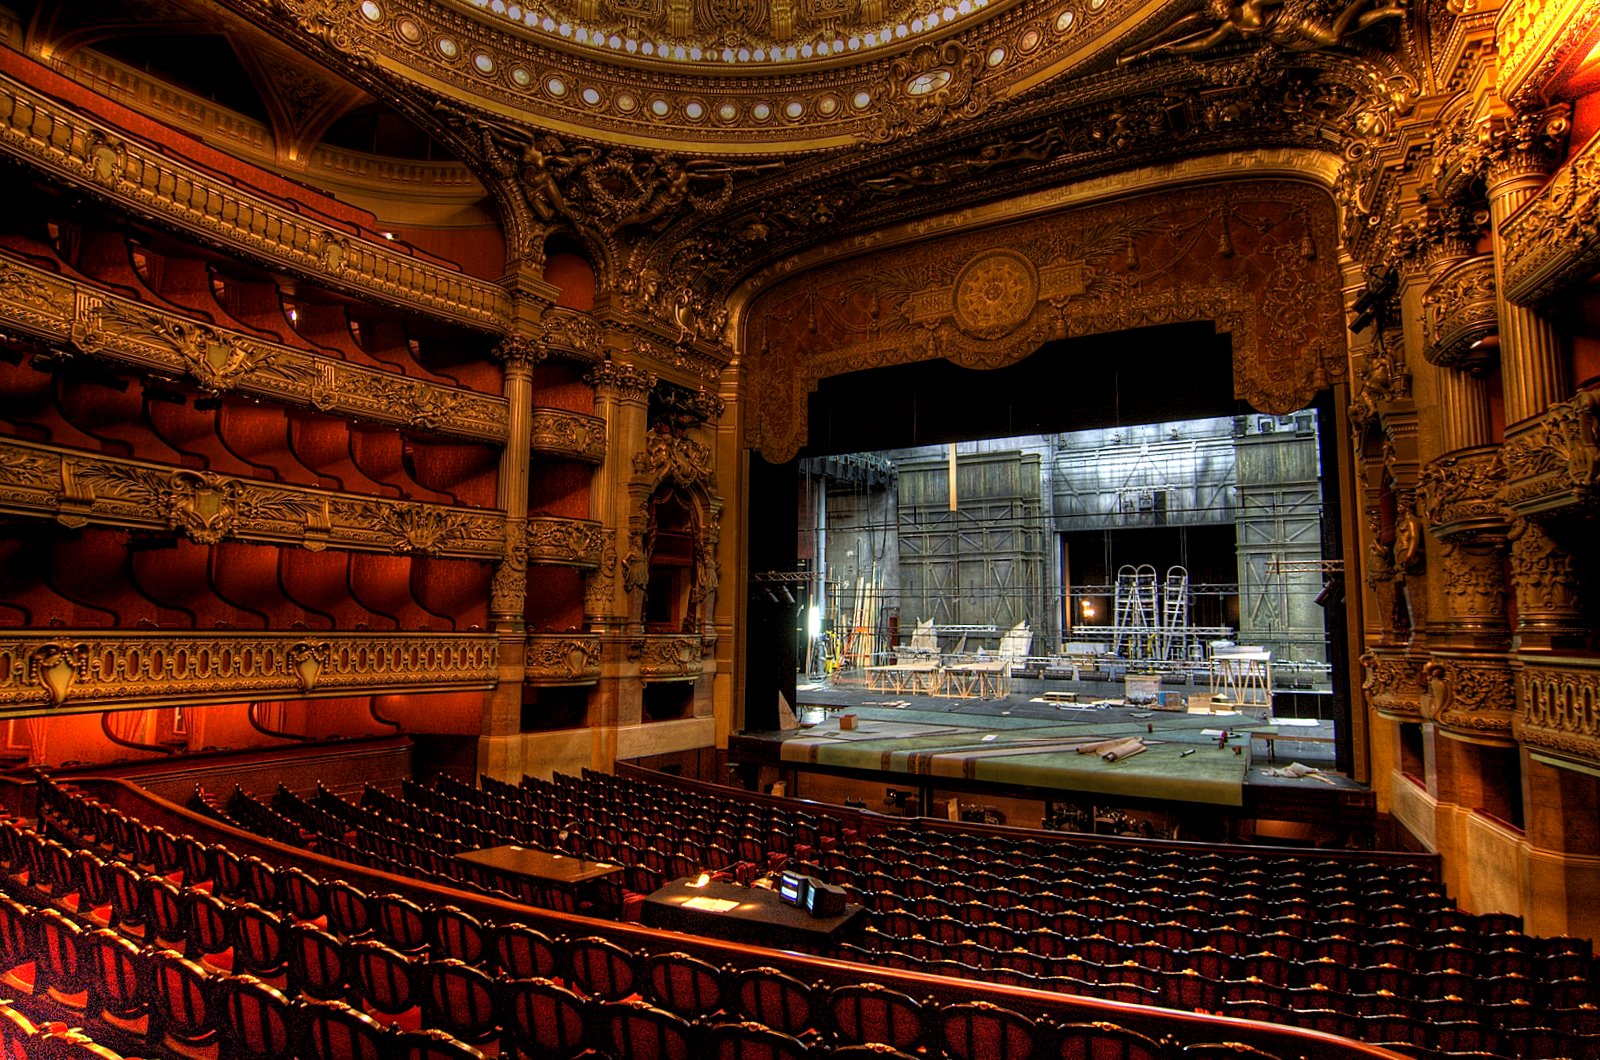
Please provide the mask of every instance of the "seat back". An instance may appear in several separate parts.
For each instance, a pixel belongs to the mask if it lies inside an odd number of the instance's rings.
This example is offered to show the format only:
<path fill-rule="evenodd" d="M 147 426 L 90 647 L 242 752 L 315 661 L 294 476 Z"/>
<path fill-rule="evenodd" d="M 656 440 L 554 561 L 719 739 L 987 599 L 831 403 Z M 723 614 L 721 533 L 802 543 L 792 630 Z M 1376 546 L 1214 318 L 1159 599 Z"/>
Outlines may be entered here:
<path fill-rule="evenodd" d="M 35 966 L 36 984 L 62 995 L 75 995 L 84 990 L 89 968 L 81 953 L 80 939 L 85 930 L 57 909 L 41 908 L 33 911 L 29 917 L 35 942 Z"/>
<path fill-rule="evenodd" d="M 588 1043 L 586 1030 L 589 1003 L 579 995 L 548 978 L 534 977 L 510 980 L 504 986 L 504 1008 L 508 1031 L 521 1052 L 557 1060 L 565 1060 L 587 1051 Z"/>
<path fill-rule="evenodd" d="M 393 1039 L 383 1026 L 371 1017 L 341 1001 L 329 999 L 301 998 L 294 1003 L 293 1012 L 296 1036 L 301 1055 L 310 1060 L 388 1060 L 392 1055 Z"/>
<path fill-rule="evenodd" d="M 81 940 L 81 950 L 90 967 L 86 979 L 91 1015 L 100 1014 L 122 1021 L 134 1021 L 150 1012 L 149 972 L 147 959 L 140 947 L 113 929 L 103 928 L 90 931 Z"/>
<path fill-rule="evenodd" d="M 797 1038 L 771 1029 L 751 1021 L 716 1023 L 707 1032 L 706 1039 L 710 1056 L 717 1060 L 804 1060 L 810 1051 L 806 1044 Z"/>
<path fill-rule="evenodd" d="M 287 931 L 289 982 L 296 993 L 323 1000 L 337 999 L 345 995 L 349 974 L 345 966 L 343 944 L 335 936 L 304 923 L 294 925 Z"/>
<path fill-rule="evenodd" d="M 747 1018 L 788 1034 L 799 1034 L 815 1025 L 812 987 L 775 968 L 758 967 L 739 973 L 736 1000 L 738 1010 Z"/>
<path fill-rule="evenodd" d="M 694 1053 L 692 1026 L 683 1018 L 637 999 L 601 1003 L 599 1013 L 599 1021 L 615 1055 L 633 1060 L 688 1060 Z"/>
<path fill-rule="evenodd" d="M 160 1035 L 186 1048 L 205 1048 L 218 1039 L 218 1026 L 210 1000 L 212 973 L 203 966 L 187 959 L 174 950 L 164 949 L 151 953 L 152 1010 Z"/>
<path fill-rule="evenodd" d="M 482 921 L 457 907 L 446 905 L 435 910 L 432 925 L 432 942 L 436 955 L 451 958 L 475 965 L 483 960 L 487 944 L 487 932 Z"/>
<path fill-rule="evenodd" d="M 323 897 L 330 930 L 348 939 L 358 938 L 371 933 L 374 927 L 369 899 L 364 891 L 345 880 L 331 880 L 323 884 Z"/>
<path fill-rule="evenodd" d="M 407 1012 L 418 1004 L 417 971 L 411 958 L 375 940 L 367 939 L 348 943 L 346 949 L 351 983 L 366 1006 L 380 1013 L 392 1016 Z"/>
<path fill-rule="evenodd" d="M 398 894 L 374 895 L 370 900 L 373 927 L 378 938 L 394 949 L 409 953 L 420 951 L 429 944 L 427 915 L 417 902 Z"/>
<path fill-rule="evenodd" d="M 619 1000 L 635 993 L 637 979 L 633 963 L 633 955 L 613 942 L 599 937 L 586 937 L 570 941 L 567 947 L 567 959 L 572 981 L 579 991 L 588 997 L 603 1000 Z"/>
<path fill-rule="evenodd" d="M 1036 1051 L 1037 1028 L 1032 1020 L 1012 1010 L 985 1001 L 975 1001 L 946 1006 L 938 1013 L 939 1040 L 946 1054 L 954 1060 L 988 1060 L 1002 1056 L 1008 1060 L 1028 1060 Z"/>
<path fill-rule="evenodd" d="M 682 952 L 669 952 L 654 955 L 646 959 L 647 978 L 651 996 L 664 1008 L 692 1019 L 701 1019 L 720 1010 L 724 1003 L 723 974 L 717 967 L 705 961 Z"/>
<path fill-rule="evenodd" d="M 477 1049 L 456 1039 L 447 1032 L 438 1028 L 425 1028 L 420 1030 L 401 1033 L 396 1037 L 392 1054 L 401 1060 L 484 1060 L 484 1054 Z"/>
<path fill-rule="evenodd" d="M 235 902 L 231 907 L 234 968 L 242 972 L 271 977 L 281 974 L 288 966 L 287 928 L 279 915 L 252 902 Z"/>
<path fill-rule="evenodd" d="M 294 1029 L 290 1002 L 283 993 L 252 975 L 224 975 L 215 980 L 214 1001 L 227 1053 L 237 1060 L 271 1060 L 292 1054 L 294 1046 Z"/>
<path fill-rule="evenodd" d="M 848 1044 L 882 1043 L 901 1050 L 915 1050 L 921 1042 L 924 1031 L 922 1005 L 910 996 L 875 983 L 841 985 L 832 989 L 828 996 L 832 1029 L 838 1041 Z"/>
<path fill-rule="evenodd" d="M 463 1041 L 476 1044 L 489 1041 L 498 1035 L 500 1028 L 497 1021 L 498 1007 L 494 980 L 483 970 L 452 958 L 428 962 L 420 971 L 418 983 L 426 1025 L 441 1027 Z"/>

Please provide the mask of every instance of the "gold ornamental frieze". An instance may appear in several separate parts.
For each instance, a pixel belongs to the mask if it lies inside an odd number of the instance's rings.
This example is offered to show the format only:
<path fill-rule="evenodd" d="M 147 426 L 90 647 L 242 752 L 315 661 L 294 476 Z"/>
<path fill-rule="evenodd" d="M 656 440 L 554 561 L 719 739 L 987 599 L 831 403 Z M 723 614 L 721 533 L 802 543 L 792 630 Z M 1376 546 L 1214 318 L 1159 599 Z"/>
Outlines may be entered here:
<path fill-rule="evenodd" d="M 1530 307 L 1587 282 L 1600 268 L 1600 134 L 1596 134 L 1568 161 L 1558 168 L 1549 182 L 1503 226 L 1502 280 L 1506 299 Z"/>
<path fill-rule="evenodd" d="M 1052 341 L 1174 323 L 1205 322 L 1232 337 L 1234 394 L 1261 412 L 1284 414 L 1305 407 L 1320 390 L 1347 377 L 1344 308 L 1335 293 L 1340 282 L 1333 203 L 1326 193 L 1287 181 L 1263 180 L 1220 188 L 1203 187 L 1109 202 L 863 252 L 773 277 L 752 299 L 740 329 L 749 400 L 745 439 L 771 461 L 784 462 L 806 442 L 809 393 L 830 376 L 942 358 L 964 367 L 990 369 L 1016 363 Z"/>
<path fill-rule="evenodd" d="M 524 678 L 524 684 L 540 687 L 555 687 L 589 685 L 596 683 L 600 677 L 601 646 L 599 637 L 579 634 L 551 633 L 530 633 L 527 637 Z"/>
<path fill-rule="evenodd" d="M 83 353 L 142 370 L 191 378 L 200 388 L 217 393 L 230 392 L 384 424 L 413 428 L 441 435 L 504 444 L 509 432 L 508 405 L 503 397 L 415 379 L 272 342 L 141 303 L 47 272 L 13 258 L 0 257 L 0 322 L 49 340 L 68 343 Z"/>
<path fill-rule="evenodd" d="M 1423 675 L 1426 656 L 1419 653 L 1375 649 L 1364 652 L 1360 658 L 1363 671 L 1362 689 L 1369 705 L 1381 716 L 1399 721 L 1418 722 L 1422 720 L 1420 700 L 1426 685 Z"/>
<path fill-rule="evenodd" d="M 295 546 L 487 559 L 499 558 L 504 546 L 504 517 L 500 512 L 390 499 L 282 484 L 76 451 L 10 438 L 0 440 L 0 511 L 9 515 L 51 518 L 71 528 L 93 525 L 175 531 L 202 545 L 227 539 Z"/>
<path fill-rule="evenodd" d="M 1490 348 L 1482 341 L 1499 331 L 1493 254 L 1481 254 L 1457 263 L 1430 284 L 1423 296 L 1424 357 L 1430 364 L 1466 371 L 1477 371 L 1486 367 L 1492 359 Z"/>
<path fill-rule="evenodd" d="M 1505 0 L 1495 21 L 1496 96 L 1511 103 L 1556 98 L 1560 80 L 1578 71 L 1590 59 L 1600 27 L 1600 6 L 1589 0 Z"/>
<path fill-rule="evenodd" d="M 34 90 L 10 76 L 0 75 L 0 151 L 39 169 L 58 184 L 183 231 L 204 242 L 224 246 L 272 268 L 290 270 L 340 290 L 487 331 L 504 331 L 511 318 L 510 296 L 501 286 L 407 254 L 376 235 L 363 237 L 248 191 L 233 181 L 176 159 L 162 149 L 127 138 L 121 131 Z"/>
<path fill-rule="evenodd" d="M 606 453 L 606 426 L 603 418 L 581 413 L 545 407 L 537 407 L 532 410 L 530 421 L 530 444 L 533 452 L 550 457 L 568 459 L 596 465 L 602 462 Z"/>
<path fill-rule="evenodd" d="M 561 307 L 551 307 L 545 311 L 538 324 L 537 344 L 546 354 L 555 353 L 582 361 L 600 361 L 608 351 L 604 329 L 586 313 Z"/>
<path fill-rule="evenodd" d="M 189 705 L 270 699 L 490 688 L 497 679 L 497 642 L 492 634 L 281 632 L 248 632 L 52 630 L 45 632 L 13 632 L 0 637 L 0 712 L 16 715 L 99 710 L 123 707 Z"/>
<path fill-rule="evenodd" d="M 662 634 L 647 634 L 630 644 L 629 656 L 637 661 L 639 680 L 646 682 L 687 681 L 698 679 L 704 672 L 704 657 L 702 639 L 694 635 Z"/>
<path fill-rule="evenodd" d="M 1487 742 L 1504 742 L 1510 737 L 1516 708 L 1516 685 L 1514 671 L 1506 657 L 1489 655 L 1478 656 L 1433 653 L 1421 670 L 1425 689 L 1419 703 L 1422 718 L 1464 737 Z"/>
<path fill-rule="evenodd" d="M 1420 510 L 1433 534 L 1441 538 L 1464 532 L 1504 527 L 1508 519 L 1499 500 L 1507 476 L 1499 445 L 1453 453 L 1436 459 L 1423 466 L 1417 491 Z"/>
<path fill-rule="evenodd" d="M 1518 707 L 1512 731 L 1519 742 L 1531 750 L 1548 752 L 1562 759 L 1576 760 L 1592 770 L 1600 770 L 1600 667 L 1594 658 L 1527 657 L 1518 674 Z"/>
<path fill-rule="evenodd" d="M 1503 492 L 1504 503 L 1514 513 L 1531 519 L 1594 503 L 1600 476 L 1600 391 L 1586 390 L 1563 402 L 1551 406 L 1543 415 L 1508 432 L 1502 451 L 1508 479 Z"/>
<path fill-rule="evenodd" d="M 605 538 L 603 526 L 597 521 L 544 516 L 530 516 L 526 524 L 526 562 L 531 565 L 567 566 L 591 570 L 599 567 Z"/>

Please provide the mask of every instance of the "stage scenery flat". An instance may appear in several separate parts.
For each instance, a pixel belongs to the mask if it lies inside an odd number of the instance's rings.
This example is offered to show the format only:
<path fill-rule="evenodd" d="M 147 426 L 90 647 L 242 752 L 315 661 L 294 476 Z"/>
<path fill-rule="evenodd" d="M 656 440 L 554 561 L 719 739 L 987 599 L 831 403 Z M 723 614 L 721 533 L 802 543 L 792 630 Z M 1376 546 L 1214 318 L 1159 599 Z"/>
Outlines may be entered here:
<path fill-rule="evenodd" d="M 1160 713 L 1148 718 L 1131 718 L 1121 711 L 1041 718 L 991 715 L 969 719 L 977 724 L 959 724 L 949 713 L 894 706 L 853 708 L 855 729 L 841 729 L 840 714 L 829 713 L 812 725 L 784 735 L 781 756 L 783 762 L 1031 786 L 1036 788 L 1239 806 L 1243 803 L 1243 781 L 1249 769 L 1251 732 L 1277 733 L 1275 726 L 1239 715 L 1229 717 Z M 1223 732 L 1231 734 L 1222 747 L 1218 742 Z M 1142 749 L 1130 752 L 1133 743 L 1142 741 Z"/>

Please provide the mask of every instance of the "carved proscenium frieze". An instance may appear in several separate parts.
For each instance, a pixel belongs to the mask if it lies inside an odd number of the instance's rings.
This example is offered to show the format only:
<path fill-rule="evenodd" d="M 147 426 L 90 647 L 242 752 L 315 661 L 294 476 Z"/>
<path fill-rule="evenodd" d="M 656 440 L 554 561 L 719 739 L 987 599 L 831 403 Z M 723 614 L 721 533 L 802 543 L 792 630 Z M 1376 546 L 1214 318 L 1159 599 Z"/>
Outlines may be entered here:
<path fill-rule="evenodd" d="M 0 152 L 26 161 L 58 183 L 180 229 L 205 242 L 224 245 L 274 267 L 308 275 L 329 286 L 487 330 L 502 330 L 510 318 L 510 296 L 498 285 L 416 257 L 382 239 L 351 234 L 341 222 L 320 222 L 315 216 L 244 190 L 237 182 L 184 162 L 170 153 L 127 138 L 113 126 L 102 123 L 7 76 L 0 76 Z"/>
<path fill-rule="evenodd" d="M 1534 518 L 1593 502 L 1600 477 L 1600 391 L 1587 390 L 1549 408 L 1542 416 L 1509 432 L 1504 447 L 1507 481 L 1503 496 L 1506 506 L 1519 515 Z"/>
<path fill-rule="evenodd" d="M 754 295 L 740 333 L 750 403 L 745 440 L 773 462 L 787 461 L 807 439 L 808 396 L 826 377 L 941 358 L 969 368 L 997 368 L 1016 363 L 1051 341 L 1172 323 L 1203 322 L 1231 335 L 1235 395 L 1260 411 L 1286 413 L 1306 406 L 1318 391 L 1347 376 L 1348 354 L 1337 257 L 1334 207 L 1327 194 L 1285 182 L 1265 180 L 1219 188 L 1195 188 L 1084 207 L 879 249 L 788 274 Z"/>
<path fill-rule="evenodd" d="M 531 516 L 526 523 L 526 563 L 533 565 L 567 566 L 593 570 L 599 567 L 604 543 L 604 531 L 602 525 L 596 521 L 544 516 Z"/>
<path fill-rule="evenodd" d="M 537 633 L 527 635 L 524 684 L 546 687 L 596 684 L 600 676 L 600 637 L 580 634 Z"/>
<path fill-rule="evenodd" d="M 1499 330 L 1493 255 L 1483 254 L 1458 262 L 1430 284 L 1423 297 L 1424 356 L 1431 364 L 1468 371 L 1482 370 L 1491 361 L 1491 347 L 1482 341 Z"/>
<path fill-rule="evenodd" d="M 1513 728 L 1513 735 L 1526 747 L 1553 752 L 1563 757 L 1578 759 L 1593 768 L 1600 768 L 1600 671 L 1594 659 L 1529 659 L 1518 675 L 1518 706 Z"/>
<path fill-rule="evenodd" d="M 1477 738 L 1501 738 L 1510 736 L 1516 705 L 1514 672 L 1504 657 L 1433 654 L 1424 665 L 1422 673 L 1426 690 L 1420 700 L 1421 717 L 1444 728 Z"/>
<path fill-rule="evenodd" d="M 1547 185 L 1503 226 L 1502 234 L 1505 250 L 1501 264 L 1505 298 L 1521 305 L 1534 305 L 1583 283 L 1600 270 L 1600 134 L 1595 135 L 1572 160 L 1561 166 Z"/>
<path fill-rule="evenodd" d="M 1427 656 L 1405 652 L 1390 652 L 1379 649 L 1366 651 L 1360 658 L 1363 669 L 1363 691 L 1370 706 L 1382 716 L 1396 720 L 1416 722 L 1422 719 L 1420 702 L 1425 686 L 1422 670 Z"/>
<path fill-rule="evenodd" d="M 330 548 L 490 559 L 502 554 L 505 520 L 499 511 L 468 509 L 313 489 L 73 451 L 12 439 L 0 439 L 0 512 L 49 518 L 74 528 L 90 524 L 175 531 L 202 545 L 229 539 L 297 545 L 316 550 Z"/>
<path fill-rule="evenodd" d="M 217 393 L 230 392 L 401 427 L 412 427 L 448 436 L 503 443 L 508 435 L 508 407 L 504 398 L 415 379 L 264 340 L 112 294 L 9 258 L 0 257 L 0 323 L 56 342 L 69 343 L 83 353 L 169 376 L 187 376 L 203 389 Z"/>
<path fill-rule="evenodd" d="M 1505 468 L 1498 445 L 1456 453 L 1432 460 L 1422 468 L 1418 490 L 1419 506 L 1433 535 L 1442 538 L 1465 532 L 1504 528 L 1507 520 L 1500 503 L 1500 495 L 1505 479 Z"/>
<path fill-rule="evenodd" d="M 594 464 L 602 462 L 606 452 L 606 428 L 603 418 L 565 410 L 535 407 L 531 415 L 530 445 L 533 451 L 542 455 Z"/>
<path fill-rule="evenodd" d="M 702 675 L 704 668 L 701 637 L 693 635 L 675 635 L 648 634 L 631 643 L 629 655 L 637 660 L 639 680 L 647 682 L 695 680 Z"/>
<path fill-rule="evenodd" d="M 274 698 L 489 688 L 497 679 L 495 638 L 488 634 L 280 632 L 129 632 L 52 630 L 44 633 L 14 632 L 0 637 L 0 711 L 33 712 L 41 708 L 65 711 L 84 711 L 129 706 L 219 703 Z"/>

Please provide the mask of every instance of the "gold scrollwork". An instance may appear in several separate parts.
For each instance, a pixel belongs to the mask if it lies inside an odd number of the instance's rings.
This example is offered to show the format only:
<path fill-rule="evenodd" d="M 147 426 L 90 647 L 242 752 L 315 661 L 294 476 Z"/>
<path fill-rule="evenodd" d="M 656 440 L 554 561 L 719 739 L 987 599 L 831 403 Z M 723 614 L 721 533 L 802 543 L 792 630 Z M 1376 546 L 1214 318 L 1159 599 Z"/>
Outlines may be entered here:
<path fill-rule="evenodd" d="M 1514 673 L 1504 661 L 1435 656 L 1424 665 L 1422 673 L 1428 687 L 1421 701 L 1422 716 L 1444 727 L 1476 736 L 1510 736 L 1516 704 Z"/>
<path fill-rule="evenodd" d="M 1472 372 L 1482 370 L 1491 359 L 1490 348 L 1482 341 L 1497 331 L 1499 326 L 1493 255 L 1485 254 L 1469 258 L 1453 266 L 1428 287 L 1423 297 L 1424 356 L 1431 364 Z"/>
<path fill-rule="evenodd" d="M 604 541 L 604 531 L 600 522 L 547 516 L 531 516 L 526 523 L 527 562 L 531 564 L 557 565 L 593 569 L 599 567 Z"/>
<path fill-rule="evenodd" d="M 599 680 L 601 649 L 599 636 L 535 633 L 527 636 L 524 683 L 544 687 L 594 684 Z"/>
<path fill-rule="evenodd" d="M 1600 673 L 1587 664 L 1581 666 L 1565 665 L 1558 667 L 1530 663 L 1519 674 L 1519 709 L 1513 724 L 1513 734 L 1524 745 L 1583 760 L 1592 768 L 1600 768 Z"/>
<path fill-rule="evenodd" d="M 693 680 L 702 675 L 704 667 L 701 639 L 697 636 L 646 635 L 632 643 L 629 653 L 638 659 L 638 677 L 644 682 Z"/>

